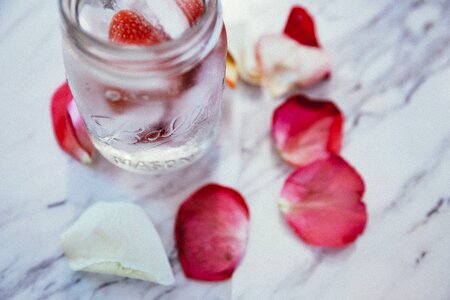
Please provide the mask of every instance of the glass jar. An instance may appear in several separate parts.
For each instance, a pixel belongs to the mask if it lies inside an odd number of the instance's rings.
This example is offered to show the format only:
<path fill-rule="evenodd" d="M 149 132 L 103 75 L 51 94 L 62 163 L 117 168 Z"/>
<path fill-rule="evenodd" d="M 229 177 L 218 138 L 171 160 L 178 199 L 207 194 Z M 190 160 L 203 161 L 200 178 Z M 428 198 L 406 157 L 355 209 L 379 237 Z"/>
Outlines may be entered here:
<path fill-rule="evenodd" d="M 105 10 L 112 9 L 111 1 L 99 0 L 59 0 L 63 26 L 63 52 L 67 78 L 77 106 L 96 148 L 107 160 L 124 169 L 144 173 L 159 173 L 184 167 L 198 160 L 208 149 L 216 138 L 220 119 L 226 56 L 226 37 L 219 0 L 206 0 L 204 14 L 200 17 L 195 25 L 188 29 L 178 38 L 151 46 L 127 46 L 114 44 L 82 29 L 78 15 L 84 5 L 94 5 Z"/>

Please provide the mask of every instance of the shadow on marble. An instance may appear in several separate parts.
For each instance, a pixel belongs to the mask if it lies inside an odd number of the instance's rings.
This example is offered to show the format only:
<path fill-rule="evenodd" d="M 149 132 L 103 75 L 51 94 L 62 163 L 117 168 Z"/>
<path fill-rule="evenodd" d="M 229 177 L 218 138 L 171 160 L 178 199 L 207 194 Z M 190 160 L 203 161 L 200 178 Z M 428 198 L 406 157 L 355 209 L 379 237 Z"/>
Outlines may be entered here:
<path fill-rule="evenodd" d="M 170 286 L 164 286 L 144 281 L 107 275 L 89 273 L 87 272 L 78 272 L 73 274 L 67 284 L 67 288 L 60 292 L 62 299 L 139 299 L 168 299 L 172 300 L 197 299 L 206 299 L 225 300 L 230 298 L 231 290 L 231 285 L 229 281 L 213 283 L 188 280 L 181 276 L 176 276 L 176 285 Z"/>
<path fill-rule="evenodd" d="M 67 203 L 74 208 L 74 219 L 78 216 L 88 207 L 94 203 L 101 201 L 112 202 L 121 201 L 134 202 L 143 208 L 155 225 L 168 255 L 177 283 L 173 286 L 163 286 L 137 280 L 83 272 L 78 272 L 73 274 L 71 282 L 77 282 L 74 288 L 68 289 L 64 299 L 178 299 L 208 299 L 221 300 L 230 299 L 231 291 L 231 280 L 217 283 L 193 281 L 185 278 L 177 257 L 177 253 L 173 236 L 174 219 L 179 206 L 189 195 L 206 183 L 213 182 L 232 186 L 238 175 L 240 166 L 239 161 L 239 127 L 237 128 L 239 113 L 234 99 L 224 99 L 221 122 L 220 138 L 207 152 L 203 157 L 193 164 L 183 169 L 160 175 L 146 175 L 129 172 L 116 167 L 98 154 L 92 166 L 86 166 L 72 160 L 68 166 L 67 197 Z M 257 95 L 261 91 L 255 88 L 249 93 Z"/>
<path fill-rule="evenodd" d="M 122 278 L 113 276 L 83 272 L 74 273 L 71 280 L 71 284 L 77 284 L 72 288 L 66 289 L 64 299 L 188 299 L 228 299 L 231 292 L 231 285 L 229 281 L 218 283 L 207 283 L 194 281 L 186 279 L 178 261 L 173 236 L 174 217 L 181 202 L 190 194 L 202 185 L 212 180 L 221 154 L 216 143 L 209 150 L 200 160 L 185 168 L 171 173 L 159 175 L 147 175 L 132 173 L 118 168 L 99 155 L 93 165 L 89 167 L 74 162 L 69 165 L 67 188 L 68 192 L 68 202 L 76 208 L 76 215 L 81 214 L 84 209 L 98 201 L 126 201 L 135 202 L 145 210 L 157 228 L 169 258 L 177 283 L 173 286 L 164 286 L 138 280 Z"/>
<path fill-rule="evenodd" d="M 150 200 L 155 201 L 162 200 L 173 197 L 186 192 L 193 192 L 196 187 L 209 180 L 216 167 L 219 154 L 218 148 L 215 144 L 202 158 L 193 164 L 182 169 L 165 174 L 151 175 L 134 173 L 118 168 L 99 155 L 98 154 L 92 166 L 85 166 L 73 161 L 69 166 L 68 191 L 68 199 L 75 199 L 84 198 L 89 204 L 98 201 L 114 201 L 125 200 L 134 202 L 142 200 L 145 196 Z M 126 194 L 127 199 L 120 199 Z"/>

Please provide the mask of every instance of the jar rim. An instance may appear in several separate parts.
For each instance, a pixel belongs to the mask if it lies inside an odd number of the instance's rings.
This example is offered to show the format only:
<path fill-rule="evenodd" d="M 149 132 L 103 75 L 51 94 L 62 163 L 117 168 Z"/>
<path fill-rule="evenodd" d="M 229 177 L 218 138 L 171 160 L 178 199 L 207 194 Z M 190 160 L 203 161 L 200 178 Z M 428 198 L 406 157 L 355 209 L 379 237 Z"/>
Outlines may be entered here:
<path fill-rule="evenodd" d="M 196 52 L 204 50 L 199 44 L 199 40 L 208 40 L 212 38 L 218 38 L 219 34 L 213 34 L 219 22 L 222 28 L 222 12 L 219 0 L 202 0 L 205 5 L 205 10 L 198 20 L 193 26 L 186 29 L 181 36 L 162 43 L 150 45 L 124 45 L 113 43 L 92 34 L 82 28 L 79 23 L 76 15 L 78 0 L 58 0 L 59 10 L 63 22 L 63 28 L 71 37 L 75 42 L 76 47 L 92 58 L 102 61 L 106 63 L 116 60 L 125 60 L 128 64 L 133 63 L 137 65 L 151 61 L 166 62 L 170 60 L 186 60 Z M 212 41 L 214 45 L 216 41 Z"/>

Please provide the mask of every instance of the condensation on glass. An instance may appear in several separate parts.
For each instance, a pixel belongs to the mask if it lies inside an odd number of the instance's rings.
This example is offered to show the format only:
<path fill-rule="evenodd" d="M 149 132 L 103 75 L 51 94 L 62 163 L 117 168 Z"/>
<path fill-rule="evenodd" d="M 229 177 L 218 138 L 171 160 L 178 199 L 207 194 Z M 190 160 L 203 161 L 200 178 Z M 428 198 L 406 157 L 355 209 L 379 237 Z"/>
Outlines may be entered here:
<path fill-rule="evenodd" d="M 204 14 L 193 27 L 188 29 L 178 38 L 154 46 L 124 46 L 112 44 L 99 36 L 82 29 L 87 21 L 80 17 L 80 12 L 87 11 L 94 16 L 100 31 L 109 24 L 105 21 L 117 8 L 115 2 L 101 0 L 95 1 L 60 0 L 60 5 L 63 24 L 63 51 L 67 78 L 78 108 L 96 147 L 103 156 L 115 165 L 128 170 L 145 173 L 160 173 L 184 167 L 198 160 L 210 147 L 217 135 L 220 118 L 226 51 L 226 36 L 223 24 L 219 0 L 206 1 Z"/>

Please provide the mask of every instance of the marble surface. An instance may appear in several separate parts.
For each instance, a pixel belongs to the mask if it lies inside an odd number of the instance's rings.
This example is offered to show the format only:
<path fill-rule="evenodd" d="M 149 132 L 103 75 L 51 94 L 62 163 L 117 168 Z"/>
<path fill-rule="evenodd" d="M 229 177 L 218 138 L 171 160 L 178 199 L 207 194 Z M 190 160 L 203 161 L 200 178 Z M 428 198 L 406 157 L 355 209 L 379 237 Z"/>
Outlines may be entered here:
<path fill-rule="evenodd" d="M 334 99 L 346 115 L 343 156 L 361 172 L 367 184 L 365 199 L 369 213 L 369 222 L 365 234 L 354 244 L 340 251 L 312 248 L 302 243 L 285 224 L 277 209 L 277 202 L 283 181 L 292 170 L 277 157 L 269 137 L 269 128 L 272 111 L 280 102 L 258 89 L 240 84 L 236 91 L 225 91 L 223 124 L 220 145 L 198 164 L 181 173 L 158 177 L 151 177 L 129 174 L 100 159 L 91 167 L 80 165 L 61 152 L 54 139 L 49 117 L 49 97 L 64 77 L 56 1 L 29 1 L 0 1 L 0 83 L 2 114 L 0 121 L 0 299 L 285 299 L 450 299 L 450 0 L 423 1 L 315 0 L 301 1 L 316 17 L 322 43 L 334 56 L 333 76 L 331 80 L 306 91 L 308 95 Z M 143 207 L 156 225 L 170 258 L 177 282 L 175 286 L 166 287 L 135 280 L 70 271 L 59 245 L 60 234 L 94 201 L 132 201 Z M 245 258 L 231 280 L 219 283 L 202 283 L 185 279 L 177 261 L 173 238 L 173 218 L 179 203 L 196 188 L 211 180 L 235 187 L 245 196 L 251 211 L 250 240 Z"/>

